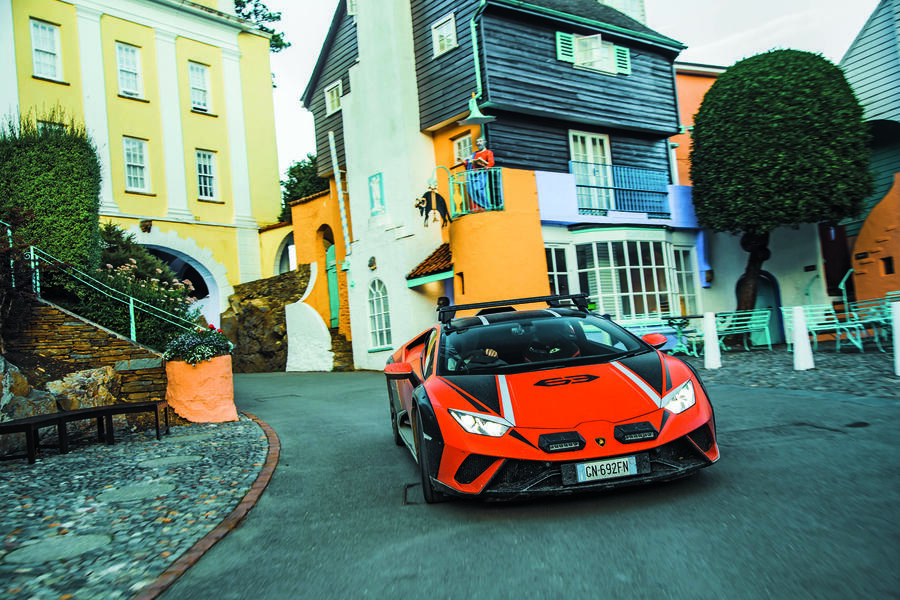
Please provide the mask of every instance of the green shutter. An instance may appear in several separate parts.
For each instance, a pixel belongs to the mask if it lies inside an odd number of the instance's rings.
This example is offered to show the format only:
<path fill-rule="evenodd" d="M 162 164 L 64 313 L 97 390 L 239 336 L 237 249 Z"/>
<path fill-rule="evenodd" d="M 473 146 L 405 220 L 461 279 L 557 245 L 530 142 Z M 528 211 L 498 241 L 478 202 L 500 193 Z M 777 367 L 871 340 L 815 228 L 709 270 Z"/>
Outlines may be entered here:
<path fill-rule="evenodd" d="M 556 41 L 557 59 L 561 61 L 575 63 L 575 52 L 574 35 L 572 34 L 561 32 L 556 32 Z"/>
<path fill-rule="evenodd" d="M 615 69 L 616 73 L 627 75 L 631 75 L 630 52 L 628 48 L 619 46 L 615 46 L 614 50 L 615 54 Z"/>

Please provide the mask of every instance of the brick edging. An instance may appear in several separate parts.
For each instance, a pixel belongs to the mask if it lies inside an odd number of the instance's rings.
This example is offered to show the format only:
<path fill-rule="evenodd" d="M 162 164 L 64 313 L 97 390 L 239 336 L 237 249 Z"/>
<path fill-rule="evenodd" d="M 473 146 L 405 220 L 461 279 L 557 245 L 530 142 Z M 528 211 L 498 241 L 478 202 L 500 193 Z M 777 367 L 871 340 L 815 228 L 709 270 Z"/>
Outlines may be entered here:
<path fill-rule="evenodd" d="M 199 540 L 148 586 L 132 597 L 132 600 L 154 600 L 171 586 L 209 550 L 240 524 L 259 499 L 270 481 L 278 462 L 280 454 L 280 442 L 274 430 L 266 423 L 251 413 L 244 411 L 239 411 L 258 424 L 265 432 L 268 442 L 268 450 L 265 462 L 249 491 L 238 505 L 224 520 L 205 536 Z"/>

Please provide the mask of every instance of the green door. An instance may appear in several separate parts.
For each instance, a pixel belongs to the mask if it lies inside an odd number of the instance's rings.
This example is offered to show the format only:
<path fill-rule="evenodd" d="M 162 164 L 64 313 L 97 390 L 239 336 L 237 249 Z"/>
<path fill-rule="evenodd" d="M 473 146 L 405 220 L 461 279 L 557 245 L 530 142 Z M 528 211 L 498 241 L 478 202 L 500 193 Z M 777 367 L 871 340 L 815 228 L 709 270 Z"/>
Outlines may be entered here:
<path fill-rule="evenodd" d="M 335 256 L 335 246 L 333 245 L 328 248 L 326 255 L 326 267 L 330 312 L 331 317 L 330 322 L 330 327 L 338 327 L 339 323 L 338 317 L 339 305 L 338 283 L 337 274 L 337 262 Z"/>

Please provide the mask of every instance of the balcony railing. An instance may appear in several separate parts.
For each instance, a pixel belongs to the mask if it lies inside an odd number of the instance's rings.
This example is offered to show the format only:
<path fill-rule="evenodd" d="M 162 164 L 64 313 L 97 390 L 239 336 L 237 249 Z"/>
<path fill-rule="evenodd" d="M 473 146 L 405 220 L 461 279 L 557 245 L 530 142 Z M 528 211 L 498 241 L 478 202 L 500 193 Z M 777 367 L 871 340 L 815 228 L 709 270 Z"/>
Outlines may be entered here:
<path fill-rule="evenodd" d="M 585 215 L 604 216 L 610 211 L 633 212 L 647 213 L 652 216 L 668 216 L 670 212 L 667 201 L 669 178 L 668 171 L 588 162 L 570 161 L 570 171 L 575 176 L 575 180 L 579 214 Z"/>
<path fill-rule="evenodd" d="M 450 211 L 453 218 L 472 213 L 490 211 L 500 211 L 504 210 L 501 167 L 461 171 L 453 174 L 450 180 L 451 186 L 451 203 Z"/>

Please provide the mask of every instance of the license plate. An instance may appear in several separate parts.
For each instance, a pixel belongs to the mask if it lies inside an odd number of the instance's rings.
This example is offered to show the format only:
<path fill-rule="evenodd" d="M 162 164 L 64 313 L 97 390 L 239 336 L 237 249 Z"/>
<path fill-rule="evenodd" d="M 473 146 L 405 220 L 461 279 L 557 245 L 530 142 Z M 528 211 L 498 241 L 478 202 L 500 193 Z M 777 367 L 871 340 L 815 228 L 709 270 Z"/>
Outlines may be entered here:
<path fill-rule="evenodd" d="M 637 474 L 638 470 L 636 456 L 628 456 L 619 458 L 575 464 L 577 479 L 579 483 L 620 477 Z"/>

